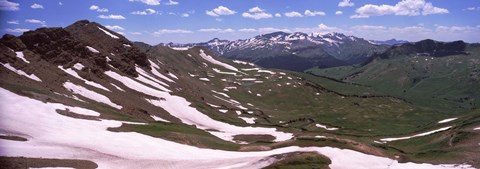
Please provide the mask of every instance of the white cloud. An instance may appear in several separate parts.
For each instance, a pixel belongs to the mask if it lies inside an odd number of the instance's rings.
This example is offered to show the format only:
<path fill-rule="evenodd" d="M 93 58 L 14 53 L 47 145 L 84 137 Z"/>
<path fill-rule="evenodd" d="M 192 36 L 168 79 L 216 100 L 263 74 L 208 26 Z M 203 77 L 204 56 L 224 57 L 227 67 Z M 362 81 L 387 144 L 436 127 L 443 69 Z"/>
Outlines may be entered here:
<path fill-rule="evenodd" d="M 4 31 L 8 32 L 17 33 L 22 33 L 30 30 L 28 29 L 19 28 L 11 29 L 9 28 Z"/>
<path fill-rule="evenodd" d="M 276 17 L 280 17 L 283 16 L 279 13 L 276 13 L 275 16 Z"/>
<path fill-rule="evenodd" d="M 229 9 L 229 8 L 222 6 L 218 6 L 218 7 L 210 11 L 206 11 L 206 13 L 207 15 L 217 17 L 223 15 L 232 15 L 238 12 Z"/>
<path fill-rule="evenodd" d="M 99 12 L 107 12 L 110 11 L 106 8 L 100 8 L 100 7 L 96 5 L 92 5 L 88 8 L 91 10 Z"/>
<path fill-rule="evenodd" d="M 264 12 L 256 13 L 249 13 L 245 12 L 241 15 L 243 16 L 241 17 L 254 19 L 256 20 L 261 19 L 272 18 L 272 15 Z"/>
<path fill-rule="evenodd" d="M 157 12 L 153 9 L 147 8 L 149 9 L 145 9 L 144 11 L 135 11 L 131 12 L 131 14 L 136 15 L 151 15 L 156 13 Z"/>
<path fill-rule="evenodd" d="M 108 15 L 99 15 L 98 18 L 105 19 L 116 19 L 114 20 L 127 19 L 121 15 L 111 15 L 113 14 L 106 16 Z"/>
<path fill-rule="evenodd" d="M 125 35 L 125 33 L 123 32 L 115 32 L 121 35 Z"/>
<path fill-rule="evenodd" d="M 256 32 L 257 30 L 256 29 L 248 28 L 244 28 L 237 30 L 240 32 Z"/>
<path fill-rule="evenodd" d="M 215 18 L 216 21 L 221 22 L 224 20 L 220 18 Z"/>
<path fill-rule="evenodd" d="M 211 32 L 222 33 L 226 33 L 232 32 L 236 31 L 230 28 L 226 29 L 210 28 L 208 29 L 200 29 L 197 31 L 202 32 Z"/>
<path fill-rule="evenodd" d="M 307 16 L 317 16 L 317 15 L 321 16 L 325 16 L 326 14 L 325 12 L 321 11 L 315 11 L 305 10 L 304 14 Z"/>
<path fill-rule="evenodd" d="M 253 13 L 257 13 L 264 12 L 264 10 L 257 6 L 255 7 L 254 7 L 250 9 L 249 8 L 249 12 Z"/>
<path fill-rule="evenodd" d="M 160 5 L 160 1 L 162 0 L 128 0 L 131 2 L 139 2 L 149 5 Z"/>
<path fill-rule="evenodd" d="M 350 28 L 355 31 L 382 31 L 387 30 L 387 28 L 383 26 L 366 25 L 365 25 L 357 25 Z"/>
<path fill-rule="evenodd" d="M 290 17 L 302 17 L 304 16 L 300 13 L 295 11 L 290 12 L 284 13 L 285 16 Z"/>
<path fill-rule="evenodd" d="M 179 3 L 179 2 L 171 0 L 168 0 L 170 1 L 165 4 L 168 5 L 178 5 Z"/>
<path fill-rule="evenodd" d="M 0 10 L 7 11 L 16 11 L 20 9 L 19 7 L 21 5 L 18 3 L 11 2 L 7 0 L 0 0 Z"/>
<path fill-rule="evenodd" d="M 19 21 L 17 20 L 11 20 L 6 22 L 8 23 L 6 24 L 19 24 Z"/>
<path fill-rule="evenodd" d="M 188 17 L 191 16 L 187 13 L 183 13 L 182 12 L 181 17 Z"/>
<path fill-rule="evenodd" d="M 242 17 L 247 18 L 249 18 L 257 20 L 262 19 L 271 18 L 273 17 L 272 14 L 271 14 L 264 12 L 266 10 L 259 8 L 261 7 L 256 6 L 248 10 L 248 12 L 246 12 L 242 13 Z"/>
<path fill-rule="evenodd" d="M 27 19 L 24 21 L 28 23 L 41 24 L 43 26 L 47 25 L 46 24 L 46 22 L 44 21 L 39 20 L 35 19 Z"/>
<path fill-rule="evenodd" d="M 278 28 L 266 27 L 264 28 L 258 28 L 257 31 L 263 33 L 279 32 L 291 32 L 291 30 L 287 29 Z"/>
<path fill-rule="evenodd" d="M 402 0 L 393 6 L 389 5 L 382 4 L 384 5 L 379 5 L 367 4 L 355 10 L 356 14 L 349 18 L 367 18 L 371 16 L 394 15 L 413 16 L 417 16 L 421 14 L 423 15 L 440 14 L 445 14 L 450 12 L 447 9 L 435 7 L 429 2 L 425 2 L 425 0 Z"/>
<path fill-rule="evenodd" d="M 30 7 L 34 9 L 43 9 L 44 8 L 43 5 L 35 3 L 30 6 Z"/>
<path fill-rule="evenodd" d="M 106 25 L 105 27 L 111 30 L 126 30 L 122 27 L 117 25 L 109 26 L 111 25 Z"/>
<path fill-rule="evenodd" d="M 336 11 L 335 13 L 336 15 L 340 15 L 344 13 L 341 11 Z"/>
<path fill-rule="evenodd" d="M 130 32 L 131 35 L 142 35 L 142 33 L 140 32 Z"/>
<path fill-rule="evenodd" d="M 480 10 L 480 7 L 470 7 L 463 9 L 463 11 L 471 11 Z"/>
<path fill-rule="evenodd" d="M 342 7 L 349 7 L 354 6 L 354 3 L 352 2 L 349 1 L 351 0 L 343 0 L 337 4 L 339 5 L 337 6 Z"/>
<path fill-rule="evenodd" d="M 63 3 L 61 2 L 59 2 L 58 5 L 63 5 Z"/>
<path fill-rule="evenodd" d="M 153 34 L 157 35 L 168 34 L 182 34 L 193 33 L 192 31 L 180 29 L 163 29 L 159 30 L 153 33 Z"/>

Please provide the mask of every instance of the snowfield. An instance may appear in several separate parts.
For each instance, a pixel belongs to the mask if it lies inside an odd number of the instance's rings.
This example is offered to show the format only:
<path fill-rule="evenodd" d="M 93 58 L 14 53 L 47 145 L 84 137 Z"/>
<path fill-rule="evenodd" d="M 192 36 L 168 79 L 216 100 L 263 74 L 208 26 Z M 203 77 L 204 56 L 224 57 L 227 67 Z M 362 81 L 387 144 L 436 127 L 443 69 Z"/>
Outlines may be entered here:
<path fill-rule="evenodd" d="M 119 37 L 113 34 L 106 30 L 99 27 L 97 28 L 99 29 L 105 33 L 106 34 L 115 39 L 119 39 Z"/>
<path fill-rule="evenodd" d="M 110 106 L 118 109 L 122 109 L 122 106 L 118 105 L 114 103 L 107 97 L 98 93 L 87 89 L 82 86 L 77 85 L 68 81 L 63 84 L 63 85 L 66 89 L 71 91 L 76 94 L 78 94 L 95 101 L 106 104 Z"/>
<path fill-rule="evenodd" d="M 156 168 L 160 166 L 167 168 L 261 168 L 275 161 L 268 156 L 298 151 L 312 151 L 320 153 L 330 158 L 332 163 L 329 167 L 333 169 L 342 168 L 391 168 L 395 169 L 406 168 L 440 169 L 445 168 L 473 168 L 467 165 L 441 165 L 406 163 L 399 163 L 395 160 L 365 154 L 351 150 L 328 147 L 302 147 L 291 146 L 268 151 L 254 152 L 236 152 L 199 148 L 181 144 L 133 132 L 111 132 L 106 129 L 110 127 L 118 127 L 122 125 L 122 121 L 108 120 L 95 121 L 91 120 L 77 119 L 57 114 L 55 109 L 65 109 L 69 106 L 55 103 L 45 103 L 15 94 L 0 87 L 0 97 L 2 101 L 0 108 L 0 129 L 9 132 L 28 136 L 29 140 L 24 142 L 0 139 L 0 156 L 15 156 L 89 160 L 98 164 L 100 168 Z"/>

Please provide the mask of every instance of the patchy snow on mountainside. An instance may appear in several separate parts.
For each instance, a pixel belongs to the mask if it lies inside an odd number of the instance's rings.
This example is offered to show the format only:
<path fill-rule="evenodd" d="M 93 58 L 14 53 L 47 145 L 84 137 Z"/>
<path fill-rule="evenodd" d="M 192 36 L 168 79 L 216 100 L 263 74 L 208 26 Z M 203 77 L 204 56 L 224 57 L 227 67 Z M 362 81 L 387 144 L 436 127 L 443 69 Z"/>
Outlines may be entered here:
<path fill-rule="evenodd" d="M 14 52 L 16 53 L 16 57 L 17 57 L 23 60 L 24 62 L 29 63 L 31 63 L 27 60 L 26 59 L 24 56 L 24 55 L 23 51 L 17 51 L 19 52 Z"/>
<path fill-rule="evenodd" d="M 1 63 L 4 67 L 14 72 L 19 75 L 24 76 L 30 79 L 41 82 L 42 80 L 32 73 L 33 74 L 29 75 L 23 71 L 21 70 L 19 70 L 13 67 L 8 63 Z"/>
<path fill-rule="evenodd" d="M 444 131 L 449 129 L 453 126 L 447 126 L 449 127 L 445 127 L 435 130 L 422 133 L 411 136 L 402 137 L 394 138 L 388 138 L 380 139 L 381 141 L 386 142 L 394 141 L 398 140 L 402 140 L 418 137 L 429 135 L 434 133 Z"/>
<path fill-rule="evenodd" d="M 203 50 L 201 48 L 200 52 L 200 56 L 204 59 L 210 62 L 210 63 L 218 65 L 230 70 L 237 71 L 238 73 L 238 69 L 230 65 L 219 61 L 214 59 L 212 56 L 205 54 Z"/>
<path fill-rule="evenodd" d="M 119 39 L 119 37 L 111 33 L 110 32 L 99 27 L 97 28 L 99 29 L 105 33 L 106 34 L 115 39 Z"/>
<path fill-rule="evenodd" d="M 66 82 L 65 82 L 63 86 L 68 90 L 72 91 L 73 93 L 78 94 L 95 101 L 106 104 L 110 106 L 118 109 L 122 109 L 122 106 L 116 104 L 112 102 L 111 101 L 109 98 L 103 95 L 93 91 L 87 89 L 82 86 L 77 85 L 68 81 Z"/>

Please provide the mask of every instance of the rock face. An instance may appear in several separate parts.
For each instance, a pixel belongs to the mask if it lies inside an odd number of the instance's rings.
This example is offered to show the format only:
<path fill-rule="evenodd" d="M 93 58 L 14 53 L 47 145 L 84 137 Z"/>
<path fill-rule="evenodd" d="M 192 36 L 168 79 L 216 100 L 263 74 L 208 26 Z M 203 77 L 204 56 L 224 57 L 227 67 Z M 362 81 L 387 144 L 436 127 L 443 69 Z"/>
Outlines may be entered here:
<path fill-rule="evenodd" d="M 90 22 L 86 20 L 81 20 L 65 28 L 41 28 L 34 31 L 29 31 L 18 37 L 6 34 L 0 40 L 0 45 L 7 49 L 9 48 L 15 51 L 27 51 L 26 54 L 37 56 L 44 60 L 54 64 L 68 67 L 76 63 L 81 62 L 89 68 L 89 70 L 96 74 L 100 74 L 104 71 L 108 70 L 108 64 L 109 64 L 127 74 L 137 76 L 135 69 L 136 65 L 148 69 L 150 64 L 145 53 L 141 51 L 125 38 L 117 33 L 109 31 L 108 29 L 94 22 Z M 13 52 L 6 50 L 2 50 L 2 55 L 12 55 Z"/>

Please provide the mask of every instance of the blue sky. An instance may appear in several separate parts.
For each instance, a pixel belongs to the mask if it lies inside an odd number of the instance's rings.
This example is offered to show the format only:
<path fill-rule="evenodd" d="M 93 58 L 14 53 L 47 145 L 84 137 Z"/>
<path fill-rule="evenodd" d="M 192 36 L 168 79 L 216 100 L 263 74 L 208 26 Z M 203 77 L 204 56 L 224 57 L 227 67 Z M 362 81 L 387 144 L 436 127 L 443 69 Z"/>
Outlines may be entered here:
<path fill-rule="evenodd" d="M 20 35 L 23 31 L 30 30 L 45 26 L 50 27 L 65 27 L 78 20 L 85 19 L 97 22 L 113 30 L 122 34 L 132 41 L 141 41 L 151 44 L 157 44 L 161 42 L 173 42 L 182 43 L 207 41 L 216 37 L 231 40 L 248 38 L 261 34 L 277 31 L 310 33 L 315 32 L 338 32 L 367 39 L 378 40 L 384 40 L 394 38 L 415 41 L 428 38 L 444 41 L 463 40 L 469 42 L 480 42 L 480 0 L 187 0 L 83 0 L 79 1 L 65 0 L 0 0 L 0 34 L 8 34 Z"/>

